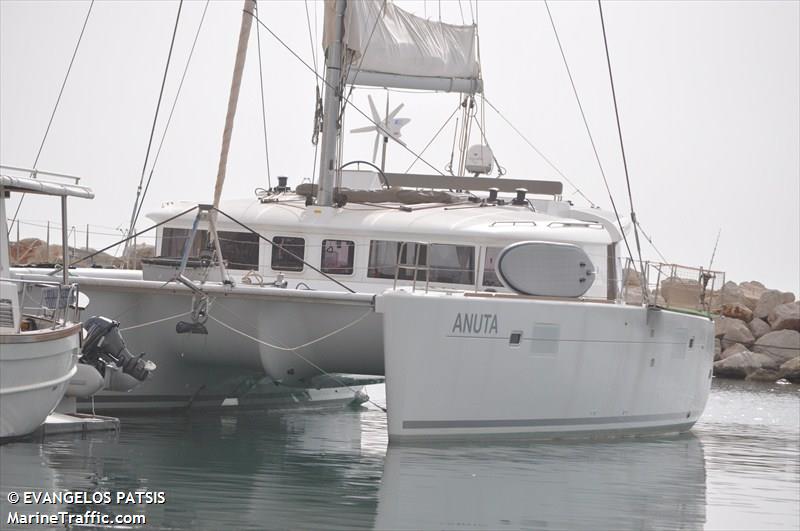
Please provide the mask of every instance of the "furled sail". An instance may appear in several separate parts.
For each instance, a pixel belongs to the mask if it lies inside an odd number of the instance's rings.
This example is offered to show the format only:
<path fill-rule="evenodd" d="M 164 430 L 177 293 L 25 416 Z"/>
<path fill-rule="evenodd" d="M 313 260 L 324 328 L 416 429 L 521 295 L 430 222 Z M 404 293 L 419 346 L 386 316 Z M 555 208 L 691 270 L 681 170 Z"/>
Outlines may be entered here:
<path fill-rule="evenodd" d="M 373 86 L 470 93 L 480 92 L 482 88 L 479 65 L 476 56 L 477 27 L 473 25 L 454 25 L 424 19 L 400 9 L 389 0 L 348 0 L 344 20 L 344 43 L 348 51 L 345 70 L 348 74 L 347 82 L 351 84 Z M 332 0 L 327 0 L 324 44 L 327 49 L 335 17 Z"/>

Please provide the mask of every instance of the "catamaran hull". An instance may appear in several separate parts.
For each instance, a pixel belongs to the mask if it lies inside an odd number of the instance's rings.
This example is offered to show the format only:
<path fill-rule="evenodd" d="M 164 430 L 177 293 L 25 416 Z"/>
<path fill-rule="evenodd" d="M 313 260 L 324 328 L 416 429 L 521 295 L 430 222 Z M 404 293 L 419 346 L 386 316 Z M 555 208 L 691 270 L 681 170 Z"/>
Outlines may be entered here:
<path fill-rule="evenodd" d="M 399 291 L 378 296 L 375 307 L 384 317 L 384 328 L 389 438 L 393 441 L 424 438 L 469 438 L 477 436 L 578 437 L 688 431 L 703 412 L 709 394 L 713 356 L 713 323 L 706 317 L 634 306 L 559 300 L 538 300 L 528 297 L 406 293 Z"/>
<path fill-rule="evenodd" d="M 126 343 L 133 353 L 142 352 L 159 367 L 141 385 L 126 393 L 102 391 L 92 399 L 78 399 L 78 410 L 114 412 L 212 408 L 231 406 L 264 408 L 342 403 L 352 401 L 361 386 L 330 388 L 334 382 L 317 383 L 322 370 L 341 373 L 383 374 L 383 364 L 380 317 L 371 311 L 372 295 L 326 294 L 312 291 L 248 286 L 224 287 L 218 284 L 205 286 L 210 296 L 209 318 L 204 325 L 208 334 L 176 333 L 176 324 L 182 320 L 191 323 L 192 293 L 181 285 L 136 279 L 136 271 L 78 270 L 72 278 L 91 299 L 86 315 L 104 315 L 120 321 Z M 314 340 L 368 314 L 367 318 L 327 340 L 295 351 L 276 349 L 268 346 L 294 347 Z M 45 278 L 38 270 L 16 269 L 16 275 L 31 280 Z"/>
<path fill-rule="evenodd" d="M 75 374 L 80 345 L 80 323 L 55 330 L 44 330 L 22 334 L 0 335 L 0 438 L 25 436 L 37 429 L 62 399 L 70 379 Z"/>

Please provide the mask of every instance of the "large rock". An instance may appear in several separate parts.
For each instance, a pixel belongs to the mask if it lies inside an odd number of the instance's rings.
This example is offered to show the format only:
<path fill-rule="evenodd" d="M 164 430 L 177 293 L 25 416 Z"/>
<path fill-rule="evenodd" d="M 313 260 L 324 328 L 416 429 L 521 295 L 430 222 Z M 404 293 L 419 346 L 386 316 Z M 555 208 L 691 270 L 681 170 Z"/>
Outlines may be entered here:
<path fill-rule="evenodd" d="M 761 319 L 754 317 L 747 325 L 753 335 L 757 339 L 771 331 L 770 325 L 765 321 Z"/>
<path fill-rule="evenodd" d="M 639 272 L 629 268 L 625 268 L 623 272 L 623 285 L 631 287 L 637 287 L 642 285 L 641 276 Z"/>
<path fill-rule="evenodd" d="M 723 351 L 736 344 L 741 344 L 748 347 L 754 343 L 755 338 L 748 328 L 746 322 L 737 319 L 721 317 L 715 320 L 715 336 L 722 339 L 721 344 Z"/>
<path fill-rule="evenodd" d="M 739 303 L 728 303 L 722 305 L 720 313 L 724 316 L 741 320 L 745 322 L 749 322 L 754 318 L 753 311 L 743 304 Z"/>
<path fill-rule="evenodd" d="M 663 295 L 668 307 L 696 310 L 700 310 L 704 307 L 701 302 L 702 287 L 697 280 L 690 280 L 677 277 L 671 277 L 661 281 L 660 286 L 660 294 Z"/>
<path fill-rule="evenodd" d="M 745 322 L 738 319 L 729 318 L 729 317 L 720 316 L 714 319 L 715 329 L 715 337 L 722 337 L 729 331 L 735 328 L 739 328 L 743 326 L 747 329 L 747 325 Z"/>
<path fill-rule="evenodd" d="M 788 302 L 790 303 L 781 304 L 772 309 L 768 317 L 768 320 L 773 330 L 780 330 L 787 329 L 800 331 L 800 302 Z"/>
<path fill-rule="evenodd" d="M 715 338 L 714 343 L 714 360 L 715 362 L 720 360 L 722 351 L 721 342 L 719 338 Z"/>
<path fill-rule="evenodd" d="M 766 354 L 747 351 L 743 351 L 733 355 L 725 359 L 715 362 L 713 370 L 715 375 L 720 377 L 727 378 L 742 379 L 760 369 L 777 370 L 779 366 L 772 357 Z"/>
<path fill-rule="evenodd" d="M 800 332 L 793 330 L 780 330 L 768 333 L 757 340 L 752 348 L 753 352 L 762 353 L 773 358 L 778 366 L 791 359 L 800 355 Z"/>
<path fill-rule="evenodd" d="M 761 296 L 767 289 L 763 284 L 757 281 L 741 282 L 738 287 L 740 288 L 744 303 L 749 309 L 754 310 Z"/>
<path fill-rule="evenodd" d="M 719 360 L 725 359 L 742 352 L 746 352 L 748 350 L 745 346 L 740 343 L 737 343 L 730 346 L 721 352 L 719 356 Z"/>
<path fill-rule="evenodd" d="M 641 287 L 637 286 L 628 286 L 624 288 L 624 302 L 631 304 L 642 304 L 643 300 Z M 653 294 L 650 290 L 646 290 L 649 304 L 655 304 L 662 307 L 666 307 L 666 303 L 664 299 L 660 294 L 653 300 Z"/>
<path fill-rule="evenodd" d="M 787 361 L 781 365 L 779 370 L 782 378 L 794 383 L 800 383 L 800 356 L 791 359 Z"/>
<path fill-rule="evenodd" d="M 793 302 L 796 300 L 795 295 L 794 293 L 790 292 L 784 292 L 782 297 L 783 303 L 788 303 Z"/>
<path fill-rule="evenodd" d="M 728 281 L 723 286 L 720 292 L 720 295 L 718 299 L 720 305 L 733 304 L 738 304 L 747 305 L 744 293 L 741 287 L 734 282 Z"/>
<path fill-rule="evenodd" d="M 777 306 L 784 303 L 784 293 L 777 290 L 766 290 L 761 296 L 755 308 L 754 313 L 755 317 L 757 317 L 766 320 L 770 312 Z"/>
<path fill-rule="evenodd" d="M 745 379 L 748 381 L 775 382 L 782 378 L 781 373 L 779 369 L 773 369 L 759 368 L 747 375 Z"/>

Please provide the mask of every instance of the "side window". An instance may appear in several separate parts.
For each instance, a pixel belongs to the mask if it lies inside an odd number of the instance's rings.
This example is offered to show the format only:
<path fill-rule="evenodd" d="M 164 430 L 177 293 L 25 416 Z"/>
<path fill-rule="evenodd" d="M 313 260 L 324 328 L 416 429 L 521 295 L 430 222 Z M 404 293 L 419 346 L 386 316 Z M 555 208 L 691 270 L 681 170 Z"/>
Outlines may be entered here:
<path fill-rule="evenodd" d="M 243 270 L 258 269 L 259 247 L 258 235 L 251 233 L 218 231 L 220 246 L 222 254 L 229 268 L 235 270 Z"/>
<path fill-rule="evenodd" d="M 503 287 L 496 273 L 496 260 L 501 248 L 495 247 L 488 247 L 485 254 L 483 280 L 483 286 L 494 287 Z"/>
<path fill-rule="evenodd" d="M 304 250 L 305 242 L 303 238 L 276 236 L 272 239 L 275 244 L 272 248 L 271 266 L 273 270 L 286 271 L 303 271 Z"/>
<path fill-rule="evenodd" d="M 190 229 L 171 228 L 164 228 L 162 233 L 161 252 L 162 257 L 178 258 L 182 257 L 186 240 L 188 239 L 190 233 Z M 199 255 L 202 250 L 206 248 L 208 241 L 207 231 L 203 230 L 198 230 L 195 236 L 192 247 L 189 254 L 190 257 L 195 257 Z"/>
<path fill-rule="evenodd" d="M 351 275 L 353 271 L 355 244 L 351 241 L 326 239 L 322 241 L 321 268 L 322 272 L 332 274 Z"/>
<path fill-rule="evenodd" d="M 428 250 L 428 258 L 430 269 L 430 281 L 440 283 L 465 284 L 474 284 L 475 274 L 475 252 L 474 247 L 442 244 L 431 244 Z"/>
<path fill-rule="evenodd" d="M 411 243 L 401 244 L 403 242 L 371 240 L 368 267 L 368 277 L 377 278 L 394 279 L 397 265 L 398 263 L 409 264 L 417 263 L 416 253 L 419 252 L 418 264 L 422 266 L 426 265 L 427 246 Z M 413 269 L 405 268 L 400 268 L 398 278 L 404 280 L 412 280 Z M 417 280 L 424 280 L 425 271 L 418 271 Z"/>
<path fill-rule="evenodd" d="M 475 277 L 475 252 L 473 247 L 444 244 L 437 244 L 425 245 L 421 244 L 384 241 L 371 241 L 368 269 L 368 277 L 394 279 L 396 267 L 398 263 L 410 265 L 407 267 L 401 267 L 397 278 L 410 281 L 413 277 L 413 264 L 430 267 L 429 276 L 430 282 L 437 283 L 462 284 L 473 284 Z M 417 281 L 425 281 L 427 272 L 423 269 L 417 272 Z"/>

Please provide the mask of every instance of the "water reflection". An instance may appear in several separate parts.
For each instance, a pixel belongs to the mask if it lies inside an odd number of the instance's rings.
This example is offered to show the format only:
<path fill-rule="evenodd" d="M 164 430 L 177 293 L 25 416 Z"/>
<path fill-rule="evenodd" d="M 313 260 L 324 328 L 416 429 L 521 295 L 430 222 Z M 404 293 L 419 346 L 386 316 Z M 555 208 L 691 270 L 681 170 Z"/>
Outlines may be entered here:
<path fill-rule="evenodd" d="M 269 414 L 253 412 L 122 417 L 122 433 L 0 445 L 0 529 L 6 526 L 8 491 L 119 491 L 148 489 L 167 492 L 166 505 L 27 506 L 32 511 L 81 513 L 94 508 L 106 514 L 131 513 L 148 515 L 148 528 L 159 529 L 635 529 L 800 529 L 800 417 L 800 388 L 715 381 L 706 413 L 689 437 L 574 443 L 493 443 L 420 447 L 387 445 L 385 414 L 377 409 L 295 410 Z M 382 388 L 369 391 L 373 398 L 383 404 Z"/>
<path fill-rule="evenodd" d="M 307 411 L 274 415 L 251 413 L 218 416 L 124 417 L 124 433 L 119 437 L 98 435 L 36 443 L 12 443 L 0 447 L 3 501 L 10 490 L 93 491 L 98 490 L 119 491 L 150 490 L 167 492 L 166 505 L 133 506 L 97 505 L 32 507 L 52 514 L 64 509 L 75 514 L 96 508 L 106 514 L 131 513 L 147 514 L 148 524 L 160 528 L 185 529 L 239 529 L 294 528 L 301 520 L 304 527 L 334 529 L 369 528 L 373 525 L 383 455 L 361 450 L 362 429 L 359 411 L 340 410 L 335 413 Z M 4 520 L 10 507 L 3 503 Z"/>
<path fill-rule="evenodd" d="M 703 447 L 695 436 L 671 439 L 622 441 L 605 443 L 540 444 L 508 446 L 423 448 L 392 445 L 388 448 L 380 491 L 376 529 L 445 529 L 466 528 L 493 529 L 638 529 L 699 528 L 705 520 L 705 475 Z"/>

